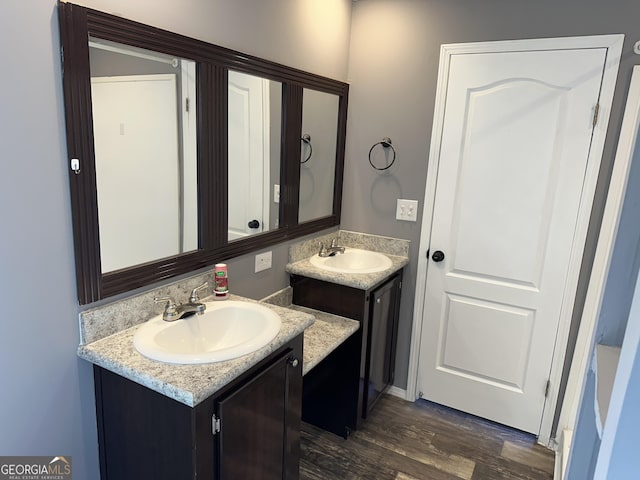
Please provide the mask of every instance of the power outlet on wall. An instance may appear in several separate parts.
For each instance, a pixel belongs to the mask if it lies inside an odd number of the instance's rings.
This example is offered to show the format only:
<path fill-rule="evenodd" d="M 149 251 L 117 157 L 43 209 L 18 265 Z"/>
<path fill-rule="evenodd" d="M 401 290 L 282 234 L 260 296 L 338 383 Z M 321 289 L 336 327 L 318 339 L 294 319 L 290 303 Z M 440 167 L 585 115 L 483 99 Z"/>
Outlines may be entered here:
<path fill-rule="evenodd" d="M 255 256 L 255 273 L 272 268 L 272 251 L 268 251 Z"/>
<path fill-rule="evenodd" d="M 417 220 L 418 201 L 414 200 L 398 199 L 397 202 L 396 219 L 399 220 L 416 222 Z"/>

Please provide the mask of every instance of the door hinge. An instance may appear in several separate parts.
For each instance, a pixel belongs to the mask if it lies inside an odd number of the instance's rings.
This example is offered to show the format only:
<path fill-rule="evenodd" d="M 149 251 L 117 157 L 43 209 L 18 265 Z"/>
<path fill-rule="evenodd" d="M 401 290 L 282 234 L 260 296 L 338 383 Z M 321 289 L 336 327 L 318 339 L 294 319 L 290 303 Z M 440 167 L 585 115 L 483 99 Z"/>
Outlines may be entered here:
<path fill-rule="evenodd" d="M 549 394 L 550 390 L 551 384 L 550 380 L 547 380 L 545 388 L 545 398 L 547 398 Z"/>
<path fill-rule="evenodd" d="M 187 97 L 185 100 L 185 108 L 186 112 L 189 112 L 190 110 L 190 99 Z"/>
<path fill-rule="evenodd" d="M 592 126 L 595 127 L 597 123 L 599 114 L 599 110 L 600 108 L 599 103 L 597 103 L 594 108 L 594 110 Z"/>
<path fill-rule="evenodd" d="M 221 422 L 219 417 L 218 417 L 214 414 L 212 417 L 212 433 L 214 436 L 221 431 Z"/>

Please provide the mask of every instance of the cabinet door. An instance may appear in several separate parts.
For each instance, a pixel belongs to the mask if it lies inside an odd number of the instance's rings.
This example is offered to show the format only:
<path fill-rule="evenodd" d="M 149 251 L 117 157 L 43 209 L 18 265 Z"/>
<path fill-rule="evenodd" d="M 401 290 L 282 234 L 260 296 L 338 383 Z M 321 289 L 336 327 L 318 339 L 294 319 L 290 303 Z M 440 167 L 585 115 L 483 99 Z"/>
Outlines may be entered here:
<path fill-rule="evenodd" d="M 363 414 L 365 418 L 370 408 L 387 386 L 393 382 L 395 365 L 395 353 L 400 277 L 397 276 L 373 292 L 370 301 L 367 350 L 367 357 L 365 377 L 367 381 L 366 397 Z"/>
<path fill-rule="evenodd" d="M 218 441 L 219 476 L 220 480 L 244 479 L 269 480 L 281 480 L 286 477 L 287 437 L 287 407 L 290 376 L 294 374 L 300 375 L 298 364 L 295 368 L 289 364 L 291 350 L 287 350 L 269 366 L 241 387 L 216 402 L 216 411 L 221 423 Z"/>

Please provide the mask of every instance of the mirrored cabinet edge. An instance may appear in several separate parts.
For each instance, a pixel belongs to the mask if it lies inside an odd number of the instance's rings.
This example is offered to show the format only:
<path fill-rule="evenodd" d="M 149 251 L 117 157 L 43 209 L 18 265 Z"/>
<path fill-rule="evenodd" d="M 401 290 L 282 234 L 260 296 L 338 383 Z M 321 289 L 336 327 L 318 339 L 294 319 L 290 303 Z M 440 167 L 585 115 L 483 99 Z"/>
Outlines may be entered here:
<path fill-rule="evenodd" d="M 99 11 L 67 2 L 58 2 L 65 113 L 78 298 L 81 306 L 209 266 L 213 264 L 332 227 L 340 224 L 348 97 L 348 84 Z M 158 186 L 150 176 L 161 168 L 154 163 L 150 167 L 138 162 L 149 143 L 142 140 L 133 147 L 121 141 L 135 136 L 136 118 L 116 118 L 112 136 L 103 141 L 110 149 L 98 151 L 101 159 L 121 156 L 117 148 L 135 152 L 130 159 L 96 168 L 96 114 L 102 118 L 102 108 L 93 102 L 90 40 L 106 44 L 110 51 L 141 58 L 141 63 L 159 60 L 174 65 L 182 60 L 195 64 L 195 112 L 192 116 L 195 124 L 195 148 L 187 147 L 184 124 L 190 120 L 178 119 L 181 131 L 171 148 L 179 150 L 177 163 L 181 165 L 194 149 L 197 191 L 195 197 L 185 179 L 189 175 L 175 166 L 175 181 Z M 246 232 L 236 239 L 230 239 L 229 218 L 229 158 L 229 70 L 280 83 L 280 97 L 274 96 L 273 108 L 281 107 L 278 128 L 270 128 L 272 149 L 278 156 L 271 179 L 263 172 L 264 202 L 270 201 L 271 227 L 263 231 L 251 227 L 257 220 L 251 217 Z M 338 96 L 338 110 L 335 126 L 335 163 L 326 167 L 334 171 L 333 186 L 331 215 L 298 222 L 301 181 L 301 155 L 303 96 L 305 88 Z M 154 228 L 164 228 L 174 239 L 176 253 L 161 258 L 127 257 L 140 259 L 140 263 L 103 265 L 101 242 L 107 245 L 106 235 L 124 240 L 123 245 L 130 248 L 126 235 L 149 217 L 155 217 Z M 177 206 L 158 207 L 137 217 L 129 211 L 135 197 L 166 199 L 164 192 L 170 187 Z M 130 173 L 135 177 L 123 183 L 117 176 L 111 183 L 117 193 L 113 201 L 106 199 L 109 167 L 112 173 Z M 187 223 L 187 216 L 195 226 L 195 233 L 175 233 Z M 169 84 L 168 89 L 187 90 L 183 69 L 183 79 Z M 182 248 L 188 237 L 194 237 L 198 247 L 187 251 Z M 121 229 L 111 233 L 101 222 Z M 135 191 L 146 183 L 149 194 Z M 148 123 L 144 117 L 138 121 L 144 131 Z M 126 185 L 130 184 L 132 199 L 127 199 Z M 118 208 L 126 210 L 127 218 L 120 218 Z M 319 177 L 312 190 L 323 188 Z M 155 233 L 149 241 L 155 245 L 155 239 L 164 235 Z M 323 169 L 319 158 L 313 158 L 318 169 Z M 149 134 L 160 138 L 159 130 Z M 112 102 L 109 96 L 108 105 L 127 102 Z M 154 231 L 145 224 L 143 230 Z M 156 79 L 145 76 L 144 81 Z"/>

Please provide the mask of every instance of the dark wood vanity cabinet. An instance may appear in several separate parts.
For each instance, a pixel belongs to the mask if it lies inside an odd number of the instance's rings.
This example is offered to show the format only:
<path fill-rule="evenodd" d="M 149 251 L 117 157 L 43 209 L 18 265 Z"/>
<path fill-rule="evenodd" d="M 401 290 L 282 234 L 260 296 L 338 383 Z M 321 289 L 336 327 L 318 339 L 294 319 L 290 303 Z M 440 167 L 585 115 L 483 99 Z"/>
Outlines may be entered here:
<path fill-rule="evenodd" d="M 392 385 L 395 377 L 395 363 L 401 280 L 400 276 L 396 276 L 371 293 L 369 303 L 369 320 L 367 324 L 368 329 L 365 361 L 365 379 L 366 391 L 363 398 L 363 418 L 365 418 L 373 405 L 388 386 Z"/>
<path fill-rule="evenodd" d="M 265 359 L 215 394 L 194 407 L 188 406 L 97 366 L 94 366 L 101 476 L 101 480 L 131 480 L 234 479 L 293 480 L 298 479 L 302 383 L 302 334 Z"/>
<path fill-rule="evenodd" d="M 359 289 L 297 275 L 290 276 L 293 289 L 293 303 L 315 309 L 357 320 L 361 323 L 361 329 L 305 376 L 303 396 L 303 420 L 335 433 L 347 437 L 349 429 L 355 429 L 360 419 L 365 419 L 382 392 L 393 383 L 394 376 L 402 269 L 368 290 Z M 317 401 L 324 396 L 340 400 L 340 408 L 327 413 L 326 400 Z M 347 386 L 338 392 L 335 385 L 346 385 L 355 365 L 355 388 Z"/>

